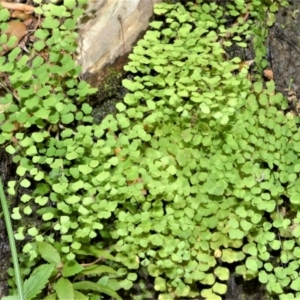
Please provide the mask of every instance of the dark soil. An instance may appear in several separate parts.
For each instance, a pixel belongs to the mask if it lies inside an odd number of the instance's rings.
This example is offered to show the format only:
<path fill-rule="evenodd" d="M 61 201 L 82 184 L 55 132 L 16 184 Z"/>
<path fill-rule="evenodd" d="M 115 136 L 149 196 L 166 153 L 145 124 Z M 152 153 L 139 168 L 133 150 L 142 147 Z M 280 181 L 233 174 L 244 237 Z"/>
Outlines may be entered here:
<path fill-rule="evenodd" d="M 3 296 L 7 295 L 8 290 L 7 289 L 7 281 L 8 277 L 7 272 L 6 272 L 10 265 L 10 251 L 7 238 L 5 225 L 3 221 L 3 220 L 0 219 L 0 298 L 1 300 Z"/>

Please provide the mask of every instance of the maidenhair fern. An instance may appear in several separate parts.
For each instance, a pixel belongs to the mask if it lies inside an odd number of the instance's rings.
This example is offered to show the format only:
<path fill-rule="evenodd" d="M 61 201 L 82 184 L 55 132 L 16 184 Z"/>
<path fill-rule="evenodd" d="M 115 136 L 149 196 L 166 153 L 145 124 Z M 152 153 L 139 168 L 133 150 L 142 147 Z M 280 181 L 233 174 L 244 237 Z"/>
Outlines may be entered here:
<path fill-rule="evenodd" d="M 254 79 L 238 57 L 228 58 L 229 46 L 246 47 L 251 36 L 255 33 L 256 63 L 258 69 L 265 67 L 263 42 L 267 31 L 257 32 L 264 25 L 265 10 L 268 14 L 267 25 L 271 24 L 279 3 L 272 0 L 270 8 L 257 1 L 231 1 L 223 7 L 213 3 L 207 4 L 200 0 L 186 5 L 161 3 L 154 7 L 159 19 L 151 23 L 151 28 L 133 50 L 125 70 L 133 74 L 133 80 L 125 79 L 122 84 L 129 90 L 123 102 L 117 104 L 118 113 L 114 116 L 108 115 L 98 126 L 92 123 L 91 106 L 83 100 L 92 91 L 85 82 L 76 80 L 80 70 L 74 65 L 72 56 L 77 35 L 73 31 L 80 8 L 68 2 L 60 9 L 50 3 L 35 11 L 45 16 L 42 26 L 35 33 L 34 49 L 21 65 L 14 60 L 21 50 L 12 49 L 12 56 L 1 60 L 0 71 L 5 72 L 11 80 L 11 91 L 17 91 L 19 102 L 12 92 L 0 99 L 3 108 L 0 141 L 14 158 L 20 180 L 8 182 L 8 193 L 15 196 L 18 185 L 35 188 L 33 192 L 21 196 L 22 205 L 13 209 L 13 219 L 19 219 L 36 211 L 43 221 L 42 226 L 20 227 L 15 236 L 20 240 L 27 239 L 21 258 L 24 276 L 28 275 L 33 266 L 43 260 L 54 266 L 54 274 L 49 280 L 48 299 L 63 299 L 67 288 L 69 295 L 85 297 L 81 291 L 87 289 L 87 297 L 95 297 L 105 293 L 119 300 L 114 290 L 120 289 L 129 290 L 138 279 L 139 270 L 143 268 L 153 277 L 155 290 L 160 293 L 159 300 L 201 297 L 219 300 L 226 293 L 231 263 L 236 266 L 235 272 L 243 276 L 245 280 L 256 278 L 266 286 L 270 295 L 277 294 L 282 299 L 298 299 L 300 288 L 298 277 L 299 267 L 299 209 L 300 193 L 298 179 L 300 173 L 298 118 L 282 112 L 288 106 L 282 95 L 275 92 L 274 81 L 264 83 L 260 78 Z M 50 55 L 35 56 L 46 49 Z M 87 274 L 92 280 L 80 282 Z M 228 26 L 228 17 L 237 21 Z M 104 266 L 102 260 L 109 262 Z"/>

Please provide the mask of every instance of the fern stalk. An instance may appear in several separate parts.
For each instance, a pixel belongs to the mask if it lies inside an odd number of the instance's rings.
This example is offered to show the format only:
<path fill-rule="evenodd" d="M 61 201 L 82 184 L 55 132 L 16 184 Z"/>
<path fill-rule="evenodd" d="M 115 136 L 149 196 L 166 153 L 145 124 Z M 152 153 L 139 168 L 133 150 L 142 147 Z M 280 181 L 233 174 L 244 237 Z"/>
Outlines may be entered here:
<path fill-rule="evenodd" d="M 11 252 L 12 258 L 15 274 L 16 285 L 17 285 L 18 296 L 20 300 L 25 300 L 23 293 L 21 276 L 19 267 L 18 258 L 15 241 L 12 227 L 10 215 L 6 199 L 3 188 L 1 177 L 0 178 L 0 195 L 1 205 L 3 210 L 4 218 L 8 235 Z"/>

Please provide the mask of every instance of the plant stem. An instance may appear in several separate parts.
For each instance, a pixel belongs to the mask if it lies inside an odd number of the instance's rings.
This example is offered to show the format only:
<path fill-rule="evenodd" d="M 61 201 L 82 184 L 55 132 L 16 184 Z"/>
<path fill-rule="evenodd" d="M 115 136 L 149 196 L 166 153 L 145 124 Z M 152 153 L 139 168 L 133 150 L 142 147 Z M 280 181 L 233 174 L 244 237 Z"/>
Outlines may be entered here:
<path fill-rule="evenodd" d="M 18 258 L 15 241 L 12 227 L 10 215 L 6 199 L 3 188 L 1 177 L 0 178 L 0 195 L 1 205 L 3 210 L 4 218 L 8 235 L 12 258 L 15 274 L 16 286 L 17 284 L 18 298 L 21 300 L 25 300 L 23 293 L 21 276 L 19 267 Z"/>

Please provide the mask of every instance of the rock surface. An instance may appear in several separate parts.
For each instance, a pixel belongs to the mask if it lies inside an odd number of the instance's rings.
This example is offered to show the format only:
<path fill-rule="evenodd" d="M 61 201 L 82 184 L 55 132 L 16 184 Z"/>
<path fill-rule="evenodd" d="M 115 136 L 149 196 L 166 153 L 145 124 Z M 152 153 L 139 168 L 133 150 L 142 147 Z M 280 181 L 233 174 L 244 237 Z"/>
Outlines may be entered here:
<path fill-rule="evenodd" d="M 127 57 L 135 43 L 146 30 L 153 12 L 153 5 L 162 0 L 99 0 L 94 2 L 90 1 L 84 17 L 81 20 L 81 25 L 79 26 L 80 42 L 78 51 L 79 53 L 78 61 L 82 68 L 83 78 L 89 82 L 94 87 L 100 86 L 104 79 L 109 76 L 112 71 L 120 71 L 127 60 Z"/>
<path fill-rule="evenodd" d="M 300 2 L 296 0 L 290 0 L 290 5 L 287 7 L 282 7 L 276 16 L 276 23 L 270 30 L 268 41 L 268 54 L 271 67 L 274 73 L 274 78 L 276 85 L 276 89 L 287 96 L 288 100 L 292 100 L 291 106 L 297 113 L 299 116 L 300 110 L 300 79 L 299 75 L 300 69 L 299 59 L 300 49 L 300 42 L 299 38 L 300 34 L 300 18 L 299 14 L 300 8 Z M 290 96 L 288 92 L 292 93 L 293 97 L 289 97 Z"/>

